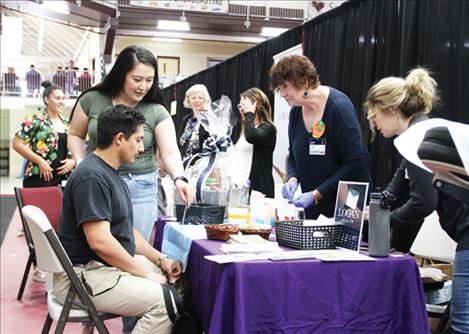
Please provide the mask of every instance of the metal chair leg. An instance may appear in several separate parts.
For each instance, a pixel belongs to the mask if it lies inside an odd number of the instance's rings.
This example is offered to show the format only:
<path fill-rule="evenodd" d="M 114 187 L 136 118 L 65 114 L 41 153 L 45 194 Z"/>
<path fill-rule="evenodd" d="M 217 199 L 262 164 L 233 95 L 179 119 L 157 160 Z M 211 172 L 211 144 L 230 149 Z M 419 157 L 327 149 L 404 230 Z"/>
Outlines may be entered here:
<path fill-rule="evenodd" d="M 55 334 L 62 334 L 63 332 L 69 316 L 76 293 L 75 287 L 71 286 L 68 292 L 60 315 L 57 324 L 55 331 Z"/>
<path fill-rule="evenodd" d="M 95 327 L 98 331 L 101 334 L 109 334 L 109 332 L 104 324 L 104 323 L 101 319 L 97 319 L 97 322 L 96 320 L 94 321 Z"/>
<path fill-rule="evenodd" d="M 52 319 L 48 313 L 46 319 L 47 320 L 45 320 L 41 334 L 48 334 L 51 326 L 52 324 Z"/>
<path fill-rule="evenodd" d="M 29 274 L 31 266 L 31 265 L 33 262 L 32 254 L 30 254 L 28 258 L 27 262 L 23 276 L 19 291 L 17 296 L 17 300 L 20 301 L 21 301 L 25 287 Z"/>

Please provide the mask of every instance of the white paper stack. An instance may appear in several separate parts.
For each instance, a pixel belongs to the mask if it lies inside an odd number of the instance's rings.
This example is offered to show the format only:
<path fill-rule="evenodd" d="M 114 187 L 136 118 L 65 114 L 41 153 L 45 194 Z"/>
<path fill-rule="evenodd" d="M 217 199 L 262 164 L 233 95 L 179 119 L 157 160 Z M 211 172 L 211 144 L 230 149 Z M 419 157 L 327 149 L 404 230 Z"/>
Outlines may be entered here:
<path fill-rule="evenodd" d="M 259 260 L 265 260 L 267 259 L 264 255 L 247 253 L 238 253 L 236 254 L 212 255 L 210 255 L 204 256 L 205 259 L 221 264 L 236 262 L 241 262 Z"/>
<path fill-rule="evenodd" d="M 299 250 L 295 251 L 290 251 L 278 253 L 272 253 L 267 255 L 270 260 L 277 261 L 291 260 L 304 259 L 317 258 L 315 257 L 319 254 L 317 250 Z"/>
<path fill-rule="evenodd" d="M 243 253 L 252 253 L 256 254 L 258 253 L 275 252 L 279 252 L 283 251 L 276 242 L 268 242 L 264 243 L 240 244 L 223 244 L 220 248 L 221 251 L 226 254 Z"/>
<path fill-rule="evenodd" d="M 325 226 L 334 225 L 336 224 L 333 218 L 329 218 L 321 214 L 320 214 L 318 218 L 315 220 L 304 220 L 303 222 L 303 226 Z"/>

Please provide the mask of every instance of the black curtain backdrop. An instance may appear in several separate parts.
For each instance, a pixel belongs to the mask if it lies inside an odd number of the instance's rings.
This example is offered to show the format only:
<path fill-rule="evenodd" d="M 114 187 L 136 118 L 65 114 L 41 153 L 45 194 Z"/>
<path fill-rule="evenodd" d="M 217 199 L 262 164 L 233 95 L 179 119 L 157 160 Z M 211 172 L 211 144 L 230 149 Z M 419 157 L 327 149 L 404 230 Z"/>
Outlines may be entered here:
<path fill-rule="evenodd" d="M 349 96 L 356 108 L 363 131 L 364 141 L 369 144 L 371 136 L 367 119 L 362 106 L 368 90 L 373 82 L 380 78 L 391 75 L 398 75 L 399 63 L 397 62 L 399 49 L 398 32 L 399 25 L 398 8 L 399 3 L 395 1 L 355 1 L 347 3 L 333 11 L 328 12 L 304 24 L 304 54 L 310 58 L 316 65 L 322 83 L 339 89 Z M 373 163 L 372 168 L 373 181 L 374 186 L 385 186 L 393 172 L 398 165 L 400 158 L 393 148 L 392 140 L 377 136 L 372 145 L 369 145 Z"/>
<path fill-rule="evenodd" d="M 204 84 L 207 88 L 213 101 L 219 99 L 223 94 L 231 98 L 233 110 L 239 118 L 239 112 L 236 108 L 240 98 L 240 93 L 252 87 L 257 87 L 264 91 L 273 105 L 273 94 L 269 89 L 269 70 L 273 63 L 273 56 L 289 48 L 301 43 L 302 29 L 302 25 L 290 30 L 275 38 L 266 41 L 250 49 L 215 66 L 191 76 L 175 84 L 164 89 L 163 93 L 167 101 L 177 101 L 177 113 L 173 118 L 175 122 L 177 133 L 180 131 L 181 121 L 184 116 L 191 112 L 183 106 L 185 93 L 193 84 Z M 236 142 L 239 136 L 240 128 L 240 122 L 233 132 L 232 138 Z"/>
<path fill-rule="evenodd" d="M 469 124 L 469 2 L 462 0 L 380 0 L 352 0 L 322 15 L 275 38 L 262 43 L 214 67 L 198 73 L 162 91 L 168 101 L 178 101 L 177 113 L 174 119 L 178 131 L 183 116 L 189 112 L 182 104 L 185 92 L 192 84 L 201 83 L 206 85 L 214 101 L 224 94 L 231 99 L 236 113 L 240 93 L 251 87 L 258 87 L 267 93 L 273 104 L 273 95 L 269 89 L 269 70 L 273 63 L 274 55 L 304 41 L 304 53 L 315 63 L 322 83 L 336 88 L 347 94 L 354 104 L 363 130 L 364 138 L 372 156 L 373 181 L 375 186 L 385 187 L 401 159 L 390 140 L 378 135 L 372 140 L 363 104 L 368 89 L 378 80 L 387 76 L 405 76 L 408 71 L 417 66 L 422 66 L 430 70 L 438 83 L 441 95 L 441 102 L 433 112 L 433 117 L 440 117 Z M 237 140 L 237 131 L 232 139 Z"/>

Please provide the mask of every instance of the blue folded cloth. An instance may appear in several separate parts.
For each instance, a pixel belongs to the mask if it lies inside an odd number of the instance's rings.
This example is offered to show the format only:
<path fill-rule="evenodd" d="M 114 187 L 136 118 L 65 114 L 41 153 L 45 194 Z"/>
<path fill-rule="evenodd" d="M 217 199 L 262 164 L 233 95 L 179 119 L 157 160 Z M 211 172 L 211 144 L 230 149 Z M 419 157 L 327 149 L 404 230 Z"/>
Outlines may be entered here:
<path fill-rule="evenodd" d="M 162 253 L 168 255 L 171 259 L 181 261 L 183 272 L 185 272 L 187 266 L 188 258 L 192 242 L 192 240 L 203 239 L 207 239 L 206 231 L 204 225 L 181 225 L 178 223 L 172 222 L 166 224 L 164 228 L 162 247 Z"/>

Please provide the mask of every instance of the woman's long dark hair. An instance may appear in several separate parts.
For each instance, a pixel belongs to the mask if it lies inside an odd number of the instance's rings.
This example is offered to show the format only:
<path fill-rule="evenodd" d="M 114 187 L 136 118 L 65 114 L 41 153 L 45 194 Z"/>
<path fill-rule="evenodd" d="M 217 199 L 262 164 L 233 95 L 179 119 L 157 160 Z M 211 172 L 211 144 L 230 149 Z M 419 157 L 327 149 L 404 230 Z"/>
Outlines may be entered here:
<path fill-rule="evenodd" d="M 133 45 L 134 46 L 129 46 L 122 50 L 117 58 L 115 63 L 102 82 L 90 88 L 81 94 L 77 100 L 71 112 L 70 121 L 71 121 L 77 104 L 79 101 L 80 97 L 89 91 L 95 90 L 111 97 L 117 96 L 123 88 L 125 78 L 128 72 L 132 70 L 140 63 L 153 67 L 155 71 L 155 75 L 152 86 L 142 100 L 142 102 L 160 104 L 168 108 L 159 87 L 159 81 L 157 61 L 152 52 L 145 48 Z"/>

